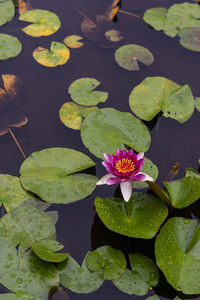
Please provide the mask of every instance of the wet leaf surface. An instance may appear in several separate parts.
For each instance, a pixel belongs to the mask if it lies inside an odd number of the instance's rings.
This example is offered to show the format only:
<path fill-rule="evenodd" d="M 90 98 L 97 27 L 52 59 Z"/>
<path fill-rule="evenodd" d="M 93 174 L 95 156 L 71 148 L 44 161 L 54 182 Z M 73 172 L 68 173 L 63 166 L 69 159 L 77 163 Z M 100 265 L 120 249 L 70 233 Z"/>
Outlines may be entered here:
<path fill-rule="evenodd" d="M 186 28 L 181 30 L 178 34 L 180 38 L 180 43 L 183 47 L 192 51 L 200 52 L 200 27 L 193 27 L 189 28 Z"/>
<path fill-rule="evenodd" d="M 42 241 L 36 242 L 31 245 L 32 249 L 33 252 L 41 259 L 45 261 L 50 262 L 58 263 L 63 261 L 70 255 L 67 253 L 54 253 L 62 249 L 64 246 L 56 241 L 52 240 L 44 240 Z"/>
<path fill-rule="evenodd" d="M 80 42 L 83 38 L 81 36 L 77 35 L 69 35 L 71 36 L 67 36 L 64 40 L 64 42 L 63 40 L 64 44 L 70 48 L 74 49 L 81 48 L 84 44 L 81 42 Z"/>
<path fill-rule="evenodd" d="M 0 60 L 5 60 L 10 58 L 15 57 L 20 53 L 22 49 L 22 45 L 19 40 L 15 37 L 7 34 L 0 33 Z"/>
<path fill-rule="evenodd" d="M 4 25 L 5 23 L 10 22 L 13 18 L 15 14 L 15 8 L 13 3 L 12 0 L 6 0 L 2 2 L 0 2 L 0 26 Z"/>

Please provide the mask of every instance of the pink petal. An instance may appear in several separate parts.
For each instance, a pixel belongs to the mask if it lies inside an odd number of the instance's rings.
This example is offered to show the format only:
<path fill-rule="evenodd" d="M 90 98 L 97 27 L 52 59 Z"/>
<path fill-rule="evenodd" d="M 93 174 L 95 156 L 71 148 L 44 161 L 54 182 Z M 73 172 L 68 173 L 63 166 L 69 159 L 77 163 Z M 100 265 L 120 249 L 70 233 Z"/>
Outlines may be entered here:
<path fill-rule="evenodd" d="M 100 185 L 107 184 L 107 180 L 110 178 L 115 177 L 115 176 L 110 174 L 106 174 L 106 175 L 102 177 L 99 181 L 97 181 L 96 185 Z"/>
<path fill-rule="evenodd" d="M 140 152 L 142 153 L 137 154 L 137 160 L 139 160 L 143 158 L 144 156 L 144 152 Z"/>
<path fill-rule="evenodd" d="M 145 181 L 146 175 L 145 177 L 146 174 L 139 172 L 140 173 L 130 175 L 128 179 L 132 181 Z"/>
<path fill-rule="evenodd" d="M 126 182 L 121 182 L 120 185 L 121 190 L 122 194 L 123 197 L 126 202 L 128 202 L 131 196 L 132 192 L 132 185 L 130 181 L 124 181 Z"/>
<path fill-rule="evenodd" d="M 138 160 L 136 164 L 136 170 L 134 170 L 138 172 L 137 173 L 142 169 L 144 162 L 144 158 L 143 158 L 139 160 Z"/>
<path fill-rule="evenodd" d="M 145 176 L 145 179 L 142 181 L 154 181 L 154 179 L 152 177 L 145 173 L 140 172 L 136 175 L 141 175 Z"/>
<path fill-rule="evenodd" d="M 111 177 L 107 179 L 106 183 L 107 185 L 111 185 L 121 182 L 120 178 L 116 177 Z"/>
<path fill-rule="evenodd" d="M 111 164 L 110 163 L 106 161 L 102 161 L 102 165 L 106 168 L 107 172 L 111 173 L 112 174 L 113 173 L 113 169 Z"/>

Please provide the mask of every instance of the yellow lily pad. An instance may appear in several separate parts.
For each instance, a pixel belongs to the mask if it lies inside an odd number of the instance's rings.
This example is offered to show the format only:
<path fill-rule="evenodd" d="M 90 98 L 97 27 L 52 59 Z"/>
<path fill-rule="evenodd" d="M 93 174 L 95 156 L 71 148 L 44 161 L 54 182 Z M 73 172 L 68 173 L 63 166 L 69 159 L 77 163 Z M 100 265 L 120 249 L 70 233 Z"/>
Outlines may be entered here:
<path fill-rule="evenodd" d="M 69 35 L 71 36 L 67 36 L 64 40 L 64 44 L 71 48 L 77 49 L 78 48 L 82 47 L 84 44 L 81 42 L 79 41 L 83 39 L 81 36 L 77 35 Z"/>

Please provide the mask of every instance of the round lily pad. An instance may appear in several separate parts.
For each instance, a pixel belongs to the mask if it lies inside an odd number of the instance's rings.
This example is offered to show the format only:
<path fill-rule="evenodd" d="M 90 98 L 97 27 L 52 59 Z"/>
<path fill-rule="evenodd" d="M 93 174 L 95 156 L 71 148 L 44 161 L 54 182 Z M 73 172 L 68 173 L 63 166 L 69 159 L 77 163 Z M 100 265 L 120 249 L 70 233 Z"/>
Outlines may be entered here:
<path fill-rule="evenodd" d="M 81 36 L 77 35 L 69 35 L 71 36 L 67 36 L 64 40 L 64 42 L 63 40 L 64 44 L 70 48 L 76 49 L 82 47 L 84 44 L 81 42 L 79 41 L 83 39 Z"/>
<path fill-rule="evenodd" d="M 156 7 L 154 8 L 148 9 L 144 14 L 143 19 L 147 24 L 151 25 L 154 29 L 159 30 L 164 30 L 166 25 L 166 21 L 167 11 L 168 11 L 166 8 L 162 7 Z"/>
<path fill-rule="evenodd" d="M 137 71 L 140 69 L 139 66 L 138 61 L 148 66 L 153 63 L 154 59 L 153 54 L 147 49 L 141 46 L 133 44 L 130 44 L 122 46 L 115 51 L 115 59 L 118 64 L 123 68 L 130 71 Z"/>
<path fill-rule="evenodd" d="M 0 238 L 0 262 L 1 260 L 0 269 L 0 277 L 5 273 L 6 273 L 14 269 L 17 269 L 18 265 L 18 260 L 17 251 L 15 247 L 13 246 L 12 242 L 5 238 L 1 237 Z"/>
<path fill-rule="evenodd" d="M 36 48 L 33 53 L 33 56 L 34 58 L 38 63 L 47 67 L 56 67 L 56 66 L 65 64 L 69 59 L 70 57 L 70 52 L 68 48 L 63 44 L 58 42 L 52 42 L 51 45 L 50 50 L 40 47 Z"/>
<path fill-rule="evenodd" d="M 123 38 L 123 36 L 122 36 L 120 31 L 113 29 L 106 31 L 105 34 L 106 39 L 112 42 L 118 42 L 122 40 Z"/>
<path fill-rule="evenodd" d="M 13 18 L 15 14 L 15 8 L 12 0 L 6 0 L 2 2 L 0 0 L 0 26 L 6 23 L 11 21 Z"/>
<path fill-rule="evenodd" d="M 90 114 L 92 112 L 98 110 L 98 107 L 84 107 L 72 102 L 67 102 L 63 104 L 64 105 L 60 108 L 59 115 L 60 119 L 64 125 L 70 128 L 79 130 L 81 127 L 83 119 L 84 118 Z"/>
<path fill-rule="evenodd" d="M 41 299 L 30 296 L 28 294 L 22 293 L 13 294 L 9 293 L 1 293 L 0 296 L 0 300 L 41 300 Z"/>
<path fill-rule="evenodd" d="M 180 44 L 185 48 L 192 51 L 200 52 L 200 27 L 190 27 L 188 28 L 182 29 L 178 34 L 180 38 Z"/>
<path fill-rule="evenodd" d="M 94 161 L 84 154 L 75 150 L 66 148 L 50 148 L 37 152 L 35 152 L 24 161 L 20 169 L 21 176 L 20 179 L 23 186 L 26 190 L 31 191 L 40 196 L 44 200 L 50 203 L 70 203 L 84 198 L 91 194 L 96 187 L 97 177 L 82 172 L 77 173 L 95 165 Z"/>
<path fill-rule="evenodd" d="M 22 49 L 22 45 L 19 40 L 15 37 L 10 35 L 0 33 L 0 60 L 4 60 L 10 58 L 15 57 L 20 53 Z"/>
<path fill-rule="evenodd" d="M 91 106 L 106 101 L 108 97 L 108 93 L 106 92 L 93 90 L 101 84 L 99 81 L 93 78 L 81 78 L 79 79 L 74 81 L 69 87 L 68 91 L 71 96 L 72 99 L 77 103 L 81 105 Z"/>
<path fill-rule="evenodd" d="M 28 22 L 33 23 L 33 24 L 26 26 L 28 27 L 23 28 L 23 32 L 33 37 L 48 36 L 54 33 L 60 28 L 61 24 L 59 17 L 54 13 L 51 12 L 47 10 L 35 9 L 31 9 L 20 15 L 19 20 Z"/>
<path fill-rule="evenodd" d="M 147 151 L 150 145 L 151 138 L 149 132 L 147 128 L 139 119 L 135 118 L 132 114 L 125 112 L 121 112 L 115 109 L 111 108 L 105 108 L 94 112 L 88 115 L 85 119 L 82 124 L 81 131 L 81 137 L 84 144 L 89 150 L 92 153 L 96 156 L 104 159 L 103 153 L 115 154 L 117 148 L 123 149 L 125 144 L 132 148 L 138 152 L 143 152 Z"/>
<path fill-rule="evenodd" d="M 154 237 L 162 224 L 166 218 L 168 214 L 168 208 L 161 200 L 154 196 L 149 194 L 134 193 L 128 202 L 121 199 L 111 198 L 105 198 L 105 199 L 98 197 L 95 200 L 95 207 L 98 215 L 107 228 L 113 231 L 126 236 L 138 238 L 150 239 Z"/>

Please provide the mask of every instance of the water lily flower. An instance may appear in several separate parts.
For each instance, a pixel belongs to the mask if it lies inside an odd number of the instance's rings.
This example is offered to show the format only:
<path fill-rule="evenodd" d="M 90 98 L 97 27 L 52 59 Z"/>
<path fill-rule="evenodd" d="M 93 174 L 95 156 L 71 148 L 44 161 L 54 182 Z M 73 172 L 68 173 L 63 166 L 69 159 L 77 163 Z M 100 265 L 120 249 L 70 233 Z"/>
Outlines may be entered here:
<path fill-rule="evenodd" d="M 105 161 L 102 162 L 103 166 L 105 167 L 109 174 L 102 177 L 96 184 L 101 185 L 105 184 L 110 185 L 120 183 L 121 192 L 123 197 L 126 202 L 128 202 L 131 196 L 132 192 L 132 182 L 137 181 L 155 181 L 152 177 L 144 173 L 140 172 L 144 163 L 144 152 L 137 154 L 131 149 L 130 151 L 118 149 L 117 148 L 116 155 L 110 155 L 104 152 Z"/>

